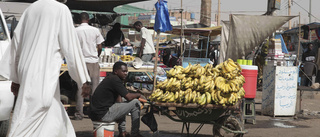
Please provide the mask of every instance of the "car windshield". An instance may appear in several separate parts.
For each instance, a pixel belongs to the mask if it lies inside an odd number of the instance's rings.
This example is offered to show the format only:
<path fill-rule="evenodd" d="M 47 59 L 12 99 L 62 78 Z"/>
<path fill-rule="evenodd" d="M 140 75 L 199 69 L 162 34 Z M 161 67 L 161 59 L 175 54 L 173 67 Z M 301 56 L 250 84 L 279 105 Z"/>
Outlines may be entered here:
<path fill-rule="evenodd" d="M 1 19 L 0 28 L 0 40 L 7 40 L 7 38 L 8 38 L 4 28 L 4 25 Z"/>

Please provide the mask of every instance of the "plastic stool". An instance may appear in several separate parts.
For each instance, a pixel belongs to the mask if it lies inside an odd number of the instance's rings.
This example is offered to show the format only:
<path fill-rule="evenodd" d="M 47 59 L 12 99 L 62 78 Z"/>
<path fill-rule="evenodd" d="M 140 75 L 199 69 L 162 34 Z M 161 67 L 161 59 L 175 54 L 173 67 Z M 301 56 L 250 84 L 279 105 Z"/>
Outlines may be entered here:
<path fill-rule="evenodd" d="M 255 100 L 253 99 L 246 98 L 242 99 L 241 109 L 242 113 L 242 118 L 243 124 L 245 123 L 247 119 L 251 119 L 253 120 L 253 124 L 255 124 Z"/>

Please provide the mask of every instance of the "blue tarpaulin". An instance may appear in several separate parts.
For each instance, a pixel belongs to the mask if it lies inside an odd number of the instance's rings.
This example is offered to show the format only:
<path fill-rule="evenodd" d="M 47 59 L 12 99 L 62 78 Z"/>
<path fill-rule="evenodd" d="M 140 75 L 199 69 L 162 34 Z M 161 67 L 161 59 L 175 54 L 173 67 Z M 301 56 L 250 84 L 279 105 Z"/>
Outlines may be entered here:
<path fill-rule="evenodd" d="M 158 0 L 160 1 L 156 2 L 155 7 L 157 12 L 156 13 L 154 28 L 155 31 L 165 32 L 167 31 L 171 31 L 172 29 L 172 27 L 170 23 L 169 13 L 168 12 L 167 1 L 163 0 Z"/>
<path fill-rule="evenodd" d="M 283 38 L 281 34 L 276 34 L 275 37 L 275 39 L 280 39 L 281 40 L 281 44 L 282 52 L 286 54 L 288 54 L 289 53 L 286 46 Z"/>

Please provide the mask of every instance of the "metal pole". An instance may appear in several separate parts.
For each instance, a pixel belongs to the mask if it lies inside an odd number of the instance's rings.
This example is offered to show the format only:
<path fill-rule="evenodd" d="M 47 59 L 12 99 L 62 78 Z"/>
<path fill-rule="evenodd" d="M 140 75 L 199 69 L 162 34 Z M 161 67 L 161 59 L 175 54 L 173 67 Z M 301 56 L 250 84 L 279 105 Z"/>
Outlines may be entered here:
<path fill-rule="evenodd" d="M 299 27 L 298 40 L 298 49 L 297 54 L 296 64 L 299 65 L 297 63 L 299 63 L 299 59 L 300 55 L 299 57 L 300 53 L 300 45 L 301 47 L 300 43 L 301 29 L 301 15 L 299 11 Z"/>
<path fill-rule="evenodd" d="M 220 6 L 221 2 L 221 0 L 218 0 L 218 11 L 217 22 L 217 26 L 220 26 L 220 19 L 221 7 L 220 8 L 221 4 Z"/>
<path fill-rule="evenodd" d="M 291 0 L 288 0 L 288 16 L 291 16 Z M 290 31 L 291 28 L 291 20 L 289 20 L 288 27 Z"/>
<path fill-rule="evenodd" d="M 182 1 L 184 0 L 181 0 L 181 10 L 180 8 L 181 14 L 181 28 L 180 32 L 181 30 L 180 35 L 180 57 L 183 57 L 182 53 L 183 55 L 183 39 L 182 41 L 183 33 L 183 20 L 182 22 L 183 18 L 183 12 L 182 5 L 183 7 Z"/>
<path fill-rule="evenodd" d="M 309 5 L 309 23 L 311 23 L 311 6 L 312 0 L 310 0 Z"/>
<path fill-rule="evenodd" d="M 312 0 L 310 0 L 309 5 L 309 23 L 313 22 L 311 20 L 311 8 Z M 311 42 L 312 41 L 311 36 L 311 31 L 309 31 L 309 42 Z"/>

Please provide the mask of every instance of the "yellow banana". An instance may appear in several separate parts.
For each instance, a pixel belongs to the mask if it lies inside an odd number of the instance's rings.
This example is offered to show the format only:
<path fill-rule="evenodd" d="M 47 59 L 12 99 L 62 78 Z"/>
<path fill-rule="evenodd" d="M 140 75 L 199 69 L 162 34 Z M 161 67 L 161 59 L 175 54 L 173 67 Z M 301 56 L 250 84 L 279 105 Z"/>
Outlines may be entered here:
<path fill-rule="evenodd" d="M 229 58 L 228 60 L 230 65 L 233 67 L 238 68 L 238 67 L 233 60 Z"/>
<path fill-rule="evenodd" d="M 206 104 L 210 104 L 212 102 L 211 95 L 209 92 L 205 92 L 206 96 Z"/>
<path fill-rule="evenodd" d="M 190 93 L 186 93 L 184 102 L 185 104 L 189 103 Z"/>
<path fill-rule="evenodd" d="M 221 91 L 220 90 L 216 92 L 216 96 L 219 101 L 223 99 L 223 97 L 221 95 Z"/>
<path fill-rule="evenodd" d="M 186 75 L 184 74 L 179 74 L 178 76 L 177 74 L 177 78 L 180 80 L 184 79 Z"/>
<path fill-rule="evenodd" d="M 201 93 L 199 92 L 197 92 L 196 99 L 196 103 L 200 101 L 201 97 Z"/>
<path fill-rule="evenodd" d="M 167 101 L 168 99 L 168 102 L 174 102 L 175 100 L 175 98 L 174 93 L 170 93 L 172 94 L 168 97 Z"/>
<path fill-rule="evenodd" d="M 189 73 L 192 67 L 191 63 L 189 63 L 189 64 L 183 71 L 183 73 L 187 74 L 188 73 Z"/>
<path fill-rule="evenodd" d="M 195 91 L 193 91 L 192 96 L 191 98 L 193 103 L 196 103 L 197 97 L 197 92 Z"/>
<path fill-rule="evenodd" d="M 176 101 L 179 97 L 179 93 L 181 92 L 175 92 L 174 100 L 175 99 Z"/>
<path fill-rule="evenodd" d="M 154 97 L 158 97 L 162 95 L 163 93 L 163 91 L 161 90 L 157 92 L 156 92 L 154 96 Z"/>
<path fill-rule="evenodd" d="M 212 101 L 216 101 L 218 100 L 214 97 L 216 96 L 215 92 L 211 92 L 211 95 Z"/>
<path fill-rule="evenodd" d="M 199 104 L 200 105 L 205 105 L 206 103 L 206 94 L 202 94 L 201 97 Z"/>
<path fill-rule="evenodd" d="M 239 68 L 240 73 L 242 70 L 242 69 L 239 63 L 235 62 L 235 65 L 236 63 L 238 70 Z"/>
<path fill-rule="evenodd" d="M 226 101 L 227 103 L 227 98 L 222 98 L 224 99 L 220 100 L 219 104 L 222 104 L 220 105 L 225 106 Z"/>
<path fill-rule="evenodd" d="M 160 96 L 156 98 L 156 101 L 161 101 L 163 97 L 164 96 Z"/>

